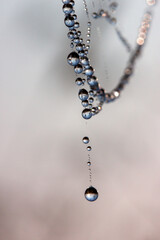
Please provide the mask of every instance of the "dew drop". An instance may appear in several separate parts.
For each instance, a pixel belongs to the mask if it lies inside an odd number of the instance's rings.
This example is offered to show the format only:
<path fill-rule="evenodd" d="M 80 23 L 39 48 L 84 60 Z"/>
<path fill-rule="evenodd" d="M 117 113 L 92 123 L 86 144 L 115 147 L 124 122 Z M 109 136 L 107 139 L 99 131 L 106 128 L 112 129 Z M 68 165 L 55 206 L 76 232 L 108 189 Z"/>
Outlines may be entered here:
<path fill-rule="evenodd" d="M 64 21 L 66 26 L 69 27 L 73 27 L 74 25 L 74 18 L 70 15 L 68 15 L 66 16 Z"/>
<path fill-rule="evenodd" d="M 72 5 L 70 4 L 64 4 L 63 7 L 63 12 L 67 15 L 71 13 L 72 13 L 73 9 Z"/>
<path fill-rule="evenodd" d="M 88 105 L 88 100 L 85 100 L 81 102 L 81 103 L 83 107 L 87 107 Z"/>
<path fill-rule="evenodd" d="M 79 95 L 80 100 L 84 101 L 88 99 L 88 91 L 85 89 L 80 89 L 79 92 L 78 97 Z"/>
<path fill-rule="evenodd" d="M 88 146 L 87 149 L 89 151 L 93 150 L 92 149 L 91 146 Z"/>
<path fill-rule="evenodd" d="M 85 108 L 82 112 L 82 117 L 87 120 L 91 118 L 92 117 L 92 113 L 91 110 L 86 108 L 86 110 Z"/>
<path fill-rule="evenodd" d="M 75 82 L 78 86 L 83 85 L 83 80 L 81 78 L 77 78 L 75 81 Z"/>
<path fill-rule="evenodd" d="M 89 143 L 89 139 L 86 135 L 85 138 L 84 136 L 82 140 L 84 144 L 88 144 Z"/>
<path fill-rule="evenodd" d="M 67 60 L 70 65 L 74 66 L 78 65 L 78 64 L 80 60 L 79 61 L 79 56 L 76 52 L 72 52 L 68 55 Z"/>
<path fill-rule="evenodd" d="M 87 200 L 91 202 L 95 201 L 96 199 L 97 201 L 98 196 L 98 192 L 97 191 L 94 187 L 90 186 L 91 187 L 87 188 L 84 194 L 86 199 Z"/>

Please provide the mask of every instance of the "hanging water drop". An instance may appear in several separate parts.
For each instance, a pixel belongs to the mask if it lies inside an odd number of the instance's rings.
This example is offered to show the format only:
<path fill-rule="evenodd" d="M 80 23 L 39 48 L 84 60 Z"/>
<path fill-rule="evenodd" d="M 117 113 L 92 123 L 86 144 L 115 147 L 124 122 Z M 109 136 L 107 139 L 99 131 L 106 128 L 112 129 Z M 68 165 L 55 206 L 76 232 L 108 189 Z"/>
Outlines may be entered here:
<path fill-rule="evenodd" d="M 88 91 L 85 89 L 80 89 L 79 92 L 78 97 L 79 95 L 80 100 L 84 101 L 88 99 Z"/>
<path fill-rule="evenodd" d="M 66 26 L 70 28 L 71 27 L 73 27 L 75 22 L 74 23 L 74 18 L 70 15 L 68 15 L 66 16 L 64 21 Z"/>
<path fill-rule="evenodd" d="M 83 80 L 81 78 L 77 78 L 75 81 L 75 82 L 78 86 L 83 85 Z"/>
<path fill-rule="evenodd" d="M 92 149 L 91 146 L 88 146 L 87 149 L 89 151 L 93 150 Z"/>
<path fill-rule="evenodd" d="M 91 110 L 86 108 L 86 110 L 85 108 L 82 112 L 82 117 L 87 120 L 91 118 L 92 117 L 92 113 Z"/>
<path fill-rule="evenodd" d="M 78 65 L 78 64 L 80 60 L 79 61 L 79 56 L 76 52 L 72 52 L 68 55 L 67 60 L 70 65 L 74 66 Z"/>
<path fill-rule="evenodd" d="M 97 191 L 94 187 L 90 186 L 90 187 L 86 189 L 85 194 L 84 193 L 86 200 L 87 200 L 91 202 L 95 201 L 96 199 L 97 201 L 98 196 L 98 192 Z"/>
<path fill-rule="evenodd" d="M 84 144 L 88 144 L 89 143 L 89 139 L 86 135 L 85 138 L 84 136 L 82 140 Z"/>
<path fill-rule="evenodd" d="M 72 5 L 70 4 L 64 4 L 63 7 L 63 12 L 67 15 L 71 13 L 72 13 L 73 9 Z"/>
<path fill-rule="evenodd" d="M 88 100 L 85 100 L 81 102 L 81 103 L 83 107 L 87 107 L 88 105 Z"/>

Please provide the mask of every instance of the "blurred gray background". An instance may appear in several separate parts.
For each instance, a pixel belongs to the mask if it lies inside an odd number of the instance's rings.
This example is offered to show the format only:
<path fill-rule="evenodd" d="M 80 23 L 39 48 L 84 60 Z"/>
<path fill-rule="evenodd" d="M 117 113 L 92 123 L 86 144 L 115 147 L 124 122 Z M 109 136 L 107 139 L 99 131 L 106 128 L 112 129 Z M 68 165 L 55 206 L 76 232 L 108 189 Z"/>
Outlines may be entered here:
<path fill-rule="evenodd" d="M 99 240 L 160 240 L 160 151 L 159 147 L 160 137 L 160 102 L 159 98 L 160 80 L 160 56 L 159 52 L 160 34 L 159 28 L 160 20 L 160 5 L 156 5 L 152 25 L 147 42 L 142 55 L 138 61 L 134 75 L 118 101 L 103 107 L 103 111 L 86 123 L 81 117 L 82 107 L 77 96 L 78 88 L 75 84 L 75 75 L 72 68 L 66 63 L 66 58 L 70 51 L 67 29 L 64 25 L 64 18 L 61 1 L 49 0 L 1 0 L 0 15 L 0 59 L 1 63 L 0 98 L 0 108 L 1 112 L 0 127 L 0 240 L 86 240 L 90 239 Z M 117 37 L 113 28 L 103 19 L 93 20 L 91 62 L 96 69 L 96 75 L 99 79 L 102 86 L 109 90 L 116 85 L 123 71 L 129 56 L 126 50 Z M 145 0 L 118 0 L 119 6 L 115 15 L 118 21 L 118 26 L 130 43 L 134 46 L 141 20 L 145 7 Z M 84 135 L 89 135 L 93 150 L 91 154 L 93 165 L 93 184 L 99 192 L 99 199 L 93 203 L 87 202 L 84 198 L 84 191 L 89 186 L 87 166 L 86 167 L 87 153 L 81 140 Z M 86 18 L 83 9 L 82 1 L 76 1 L 76 8 L 84 37 L 86 30 Z M 96 9 L 100 6 L 96 2 Z"/>

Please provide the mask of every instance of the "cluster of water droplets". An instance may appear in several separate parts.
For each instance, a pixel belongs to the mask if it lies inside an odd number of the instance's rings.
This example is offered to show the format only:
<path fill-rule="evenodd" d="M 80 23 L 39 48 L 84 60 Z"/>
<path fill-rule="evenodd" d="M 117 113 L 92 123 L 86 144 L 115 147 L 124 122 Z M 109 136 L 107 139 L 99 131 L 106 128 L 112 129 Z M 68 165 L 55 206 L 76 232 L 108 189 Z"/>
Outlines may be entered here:
<path fill-rule="evenodd" d="M 124 87 L 128 82 L 130 78 L 133 73 L 135 64 L 137 58 L 141 52 L 142 46 L 146 37 L 150 22 L 151 16 L 149 12 L 145 15 L 145 18 L 141 25 L 141 26 L 137 40 L 137 44 L 134 50 L 130 47 L 130 45 L 119 29 L 115 27 L 116 32 L 119 38 L 129 52 L 132 52 L 130 58 L 117 86 L 110 92 L 106 92 L 100 85 L 98 81 L 98 78 L 94 75 L 95 69 L 91 66 L 89 56 L 88 58 L 88 53 L 90 49 L 91 25 L 89 14 L 87 6 L 86 0 L 83 0 L 84 8 L 88 19 L 87 26 L 87 39 L 85 44 L 80 31 L 77 29 L 81 26 L 77 20 L 77 16 L 75 13 L 74 7 L 75 3 L 74 0 L 62 0 L 63 4 L 62 8 L 65 15 L 64 22 L 67 27 L 68 27 L 69 31 L 67 35 L 71 41 L 70 46 L 72 48 L 72 52 L 67 57 L 68 64 L 72 66 L 76 75 L 75 83 L 80 88 L 78 92 L 78 96 L 81 102 L 82 107 L 84 107 L 82 113 L 82 117 L 87 120 L 98 113 L 102 110 L 102 106 L 105 102 L 109 103 L 119 98 L 120 94 Z M 95 201 L 98 197 L 98 193 L 96 189 L 92 186 L 92 168 L 91 157 L 90 153 L 92 149 L 89 138 L 86 135 L 82 140 L 86 147 L 88 155 L 87 164 L 89 173 L 90 187 L 86 189 L 84 194 L 86 199 L 91 202 Z M 108 22 L 114 26 L 116 26 L 117 20 L 113 15 L 116 11 L 118 6 L 118 2 L 112 2 L 109 0 L 107 10 L 100 9 L 98 12 L 93 12 L 92 16 L 95 20 L 101 17 L 106 19 Z M 146 0 L 146 3 L 150 6 L 154 6 L 157 0 Z M 87 89 L 86 84 L 88 85 L 89 90 Z"/>

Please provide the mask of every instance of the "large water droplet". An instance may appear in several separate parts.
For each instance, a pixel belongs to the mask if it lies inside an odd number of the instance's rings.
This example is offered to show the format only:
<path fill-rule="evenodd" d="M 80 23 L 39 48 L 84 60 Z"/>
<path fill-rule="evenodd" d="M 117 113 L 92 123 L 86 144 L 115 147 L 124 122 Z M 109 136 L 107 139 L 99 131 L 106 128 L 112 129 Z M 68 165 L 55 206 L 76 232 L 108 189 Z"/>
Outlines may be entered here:
<path fill-rule="evenodd" d="M 73 8 L 71 4 L 64 4 L 63 7 L 63 11 L 66 15 L 70 14 L 73 10 Z"/>
<path fill-rule="evenodd" d="M 72 15 L 68 15 L 66 16 L 64 21 L 66 26 L 69 27 L 73 27 L 75 22 L 74 21 L 74 17 L 70 16 Z"/>
<path fill-rule="evenodd" d="M 76 52 L 72 52 L 68 55 L 67 60 L 70 65 L 74 66 L 78 65 L 78 64 L 80 60 L 79 61 L 79 56 Z"/>
<path fill-rule="evenodd" d="M 87 120 L 91 118 L 92 117 L 92 113 L 91 110 L 86 108 L 86 110 L 85 108 L 82 112 L 82 117 Z"/>
<path fill-rule="evenodd" d="M 85 138 L 84 136 L 82 140 L 84 144 L 88 144 L 89 143 L 89 139 L 86 135 Z"/>
<path fill-rule="evenodd" d="M 85 195 L 86 200 L 90 201 L 91 202 L 95 201 L 96 199 L 97 201 L 98 196 L 98 192 L 97 191 L 94 187 L 90 186 L 92 187 L 87 188 L 84 195 Z"/>
<path fill-rule="evenodd" d="M 80 100 L 84 101 L 87 100 L 89 95 L 88 96 L 88 91 L 85 89 L 80 89 L 79 92 L 78 97 L 79 95 Z"/>

